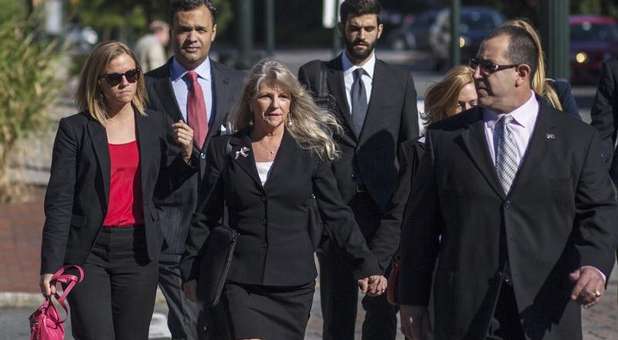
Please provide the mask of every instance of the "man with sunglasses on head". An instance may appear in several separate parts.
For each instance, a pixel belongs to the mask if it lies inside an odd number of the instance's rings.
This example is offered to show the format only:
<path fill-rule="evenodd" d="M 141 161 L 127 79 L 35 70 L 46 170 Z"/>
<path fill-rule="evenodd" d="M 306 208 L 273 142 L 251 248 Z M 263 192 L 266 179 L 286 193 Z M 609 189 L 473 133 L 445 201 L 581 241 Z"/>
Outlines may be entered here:
<path fill-rule="evenodd" d="M 427 307 L 432 293 L 435 325 L 433 340 L 481 339 L 523 340 L 528 339 L 560 340 L 565 339 L 582 339 L 580 306 L 591 307 L 600 299 L 613 264 L 612 252 L 616 242 L 614 223 L 618 218 L 618 210 L 611 182 L 603 162 L 599 135 L 592 127 L 557 111 L 544 99 L 535 95 L 531 87 L 531 76 L 535 71 L 538 52 L 529 35 L 522 28 L 506 26 L 493 31 L 483 42 L 477 55 L 469 64 L 473 68 L 479 106 L 430 126 L 426 133 L 426 152 L 417 173 L 404 220 L 400 247 L 401 265 L 399 292 L 402 328 L 406 336 L 413 340 L 427 339 L 431 331 Z"/>
<path fill-rule="evenodd" d="M 179 264 L 183 253 L 192 215 L 196 208 L 198 197 L 198 189 L 204 175 L 207 145 L 211 137 L 227 132 L 226 119 L 242 85 L 242 74 L 210 59 L 209 52 L 211 45 L 215 40 L 217 28 L 215 21 L 216 9 L 210 0 L 172 0 L 171 6 L 172 37 L 174 56 L 163 66 L 147 73 L 145 77 L 149 98 L 149 107 L 166 113 L 173 121 L 185 121 L 194 130 L 194 151 L 200 158 L 200 171 L 184 183 L 182 187 L 160 202 L 159 221 L 164 236 L 163 247 L 159 265 L 159 285 L 169 306 L 168 323 L 173 339 L 198 339 L 198 317 L 200 306 L 186 297 L 182 289 L 182 282 Z"/>

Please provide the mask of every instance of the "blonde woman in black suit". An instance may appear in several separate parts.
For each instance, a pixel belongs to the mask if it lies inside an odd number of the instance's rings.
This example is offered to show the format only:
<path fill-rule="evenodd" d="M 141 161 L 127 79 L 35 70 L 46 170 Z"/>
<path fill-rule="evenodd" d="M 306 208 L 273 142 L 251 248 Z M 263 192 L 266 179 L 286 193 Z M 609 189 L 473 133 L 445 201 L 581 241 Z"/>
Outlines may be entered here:
<path fill-rule="evenodd" d="M 229 213 L 229 223 L 240 235 L 222 297 L 222 304 L 229 319 L 230 337 L 234 339 L 303 340 L 313 297 L 316 274 L 314 259 L 314 247 L 308 228 L 310 199 L 315 195 L 320 214 L 333 240 L 346 251 L 362 291 L 375 295 L 383 293 L 386 287 L 386 280 L 382 275 L 376 259 L 368 248 L 351 211 L 341 199 L 329 162 L 337 157 L 338 151 L 332 136 L 340 127 L 331 115 L 323 114 L 287 67 L 275 60 L 263 60 L 250 71 L 238 110 L 232 121 L 238 132 L 231 136 L 214 138 L 208 148 L 209 161 L 205 191 L 206 202 L 198 210 L 189 234 L 185 256 L 181 267 L 189 295 L 193 295 L 199 262 L 198 254 L 208 235 L 208 229 L 221 222 L 225 204 Z"/>
<path fill-rule="evenodd" d="M 95 47 L 82 70 L 76 98 L 81 112 L 61 119 L 53 148 L 51 174 L 45 199 L 45 224 L 43 229 L 40 288 L 45 297 L 55 293 L 55 283 L 51 281 L 52 274 L 64 264 L 76 264 L 83 267 L 86 277 L 69 295 L 73 335 L 80 340 L 124 340 L 147 339 L 150 320 L 154 307 L 158 268 L 158 258 L 161 247 L 161 233 L 153 201 L 155 188 L 162 193 L 169 192 L 198 169 L 190 167 L 193 131 L 184 123 L 171 124 L 160 112 L 145 110 L 145 89 L 142 75 L 136 56 L 127 46 L 118 42 L 105 42 Z M 173 171 L 174 177 L 164 176 L 168 169 Z M 167 155 L 181 155 L 172 159 Z"/>

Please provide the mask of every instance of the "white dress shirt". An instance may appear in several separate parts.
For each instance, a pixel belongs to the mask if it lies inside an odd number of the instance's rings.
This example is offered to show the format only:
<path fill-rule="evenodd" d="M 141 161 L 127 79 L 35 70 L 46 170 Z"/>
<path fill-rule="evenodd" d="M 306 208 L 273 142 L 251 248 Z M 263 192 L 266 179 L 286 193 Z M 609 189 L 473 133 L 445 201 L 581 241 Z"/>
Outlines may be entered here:
<path fill-rule="evenodd" d="M 354 65 L 347 56 L 347 52 L 341 52 L 342 65 L 347 103 L 348 103 L 348 108 L 352 108 L 351 101 L 351 91 L 354 80 L 354 71 L 361 67 L 364 71 L 363 75 L 361 78 L 365 88 L 367 100 L 369 102 L 372 91 L 372 83 L 374 75 L 375 65 L 376 60 L 374 51 L 368 60 L 363 65 Z"/>
<path fill-rule="evenodd" d="M 170 78 L 175 96 L 183 118 L 187 122 L 187 102 L 189 86 L 189 80 L 185 78 L 187 71 L 174 57 L 171 64 Z M 213 107 L 211 65 L 209 57 L 208 57 L 194 70 L 198 75 L 198 81 L 203 91 L 207 113 L 207 122 L 210 122 L 211 115 Z"/>

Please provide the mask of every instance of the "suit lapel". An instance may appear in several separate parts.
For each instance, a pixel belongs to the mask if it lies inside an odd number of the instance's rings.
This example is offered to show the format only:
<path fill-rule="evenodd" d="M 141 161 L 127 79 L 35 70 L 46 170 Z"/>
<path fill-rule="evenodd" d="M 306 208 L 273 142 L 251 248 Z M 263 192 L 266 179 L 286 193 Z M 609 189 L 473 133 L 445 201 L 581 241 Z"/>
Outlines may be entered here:
<path fill-rule="evenodd" d="M 462 133 L 461 137 L 466 150 L 467 155 L 472 159 L 476 166 L 483 175 L 492 189 L 502 198 L 504 198 L 505 194 L 502 187 L 499 182 L 495 168 L 492 161 L 485 135 L 483 118 L 482 113 L 482 109 L 479 108 L 470 113 L 475 115 L 472 119 L 472 121 L 467 130 Z"/>
<path fill-rule="evenodd" d="M 175 122 L 179 120 L 184 120 L 174 93 L 172 85 L 170 78 L 170 74 L 169 70 L 171 66 L 171 58 L 166 65 L 166 72 L 165 76 L 157 79 L 154 85 L 155 89 L 160 100 L 163 106 L 165 111 Z"/>
<path fill-rule="evenodd" d="M 335 102 L 337 103 L 338 113 L 341 117 L 341 120 L 344 124 L 344 128 L 350 132 L 348 134 L 357 142 L 357 138 L 352 128 L 351 113 L 350 115 L 351 110 L 348 104 L 345 90 L 345 86 L 342 66 L 341 61 L 341 56 L 340 56 L 329 62 L 327 81 L 329 90 L 335 98 Z"/>
<path fill-rule="evenodd" d="M 139 166 L 141 183 L 142 197 L 146 197 L 144 184 L 151 182 L 147 180 L 147 172 L 152 169 L 152 148 L 159 145 L 152 138 L 158 135 L 147 126 L 148 122 L 148 119 L 141 115 L 136 110 L 135 115 L 136 134 L 139 151 Z"/>
<path fill-rule="evenodd" d="M 224 122 L 225 114 L 229 109 L 228 104 L 232 89 L 229 88 L 230 84 L 229 77 L 223 72 L 219 68 L 218 64 L 211 61 L 211 76 L 214 86 L 212 89 L 213 93 L 212 97 L 214 101 L 210 115 L 214 115 L 211 120 L 208 132 L 207 139 L 218 133 L 220 127 Z M 204 143 L 205 148 L 206 143 Z"/>
<path fill-rule="evenodd" d="M 290 168 L 289 163 L 292 160 L 296 158 L 292 155 L 297 149 L 295 146 L 296 142 L 290 134 L 285 130 L 281 143 L 274 160 L 272 165 L 270 171 L 268 178 L 264 185 L 265 189 L 269 189 L 273 184 L 279 182 L 275 179 L 290 172 L 286 171 L 286 169 Z"/>
<path fill-rule="evenodd" d="M 231 161 L 237 164 L 253 179 L 257 186 L 261 189 L 262 187 L 261 182 L 258 175 L 252 148 L 251 144 L 251 140 L 248 131 L 242 134 L 231 137 L 230 142 L 232 149 L 232 154 L 227 156 L 231 157 Z M 248 149 L 245 157 L 240 153 L 242 148 Z"/>
<path fill-rule="evenodd" d="M 517 187 L 517 183 L 520 182 L 520 178 L 528 178 L 535 175 L 534 172 L 545 159 L 547 159 L 547 144 L 555 138 L 554 125 L 547 113 L 548 107 L 544 100 L 538 97 L 537 98 L 539 105 L 539 111 L 532 135 L 531 136 L 525 153 L 520 163 L 519 169 L 513 181 L 511 191 L 515 190 Z"/>
<path fill-rule="evenodd" d="M 92 145 L 96 156 L 103 179 L 104 201 L 107 204 L 109 196 L 110 178 L 110 159 L 107 138 L 105 128 L 97 121 L 91 118 L 90 118 L 87 126 L 88 132 L 92 141 Z"/>

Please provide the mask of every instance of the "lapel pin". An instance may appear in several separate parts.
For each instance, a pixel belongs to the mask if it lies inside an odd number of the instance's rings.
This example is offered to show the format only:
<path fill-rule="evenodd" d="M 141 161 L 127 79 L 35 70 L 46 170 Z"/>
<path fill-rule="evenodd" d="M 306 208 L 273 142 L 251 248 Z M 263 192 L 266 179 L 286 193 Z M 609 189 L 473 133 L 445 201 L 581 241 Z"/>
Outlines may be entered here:
<path fill-rule="evenodd" d="M 241 149 L 235 152 L 235 156 L 234 159 L 238 159 L 239 155 L 245 157 L 247 157 L 249 153 L 250 149 L 248 147 L 242 146 Z"/>
<path fill-rule="evenodd" d="M 555 140 L 556 138 L 556 136 L 555 135 L 551 133 L 547 133 L 546 135 L 546 139 L 549 140 Z"/>

